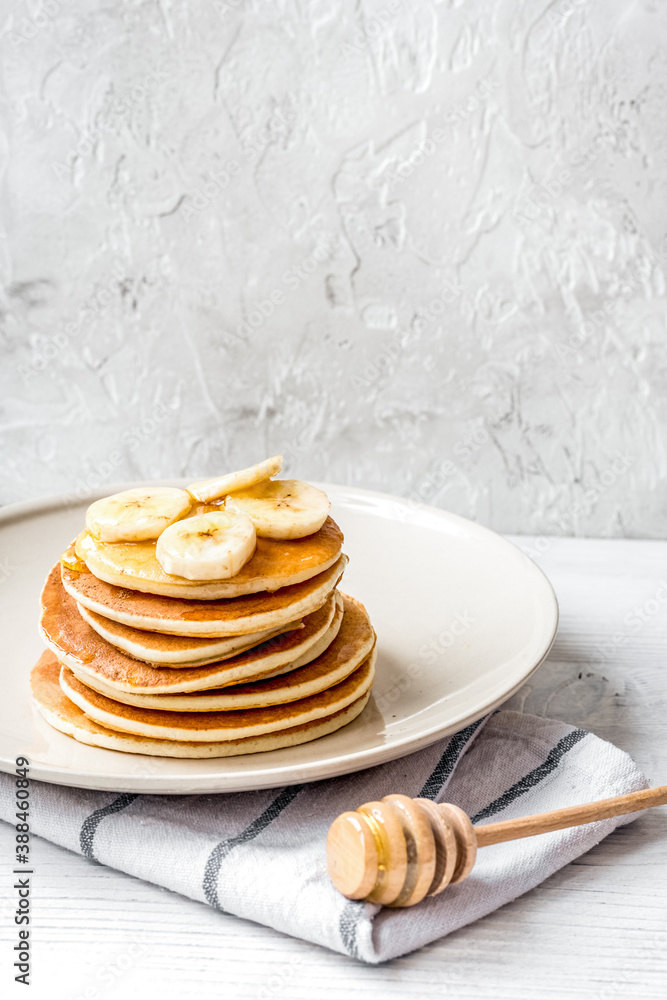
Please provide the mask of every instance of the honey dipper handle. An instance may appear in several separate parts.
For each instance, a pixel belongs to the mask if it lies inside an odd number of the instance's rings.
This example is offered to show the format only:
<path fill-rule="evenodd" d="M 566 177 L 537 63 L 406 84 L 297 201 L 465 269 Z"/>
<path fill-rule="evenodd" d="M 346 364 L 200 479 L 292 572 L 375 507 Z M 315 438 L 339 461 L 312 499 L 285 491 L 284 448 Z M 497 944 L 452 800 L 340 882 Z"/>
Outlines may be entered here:
<path fill-rule="evenodd" d="M 620 815 L 626 814 L 667 803 L 667 786 L 661 786 L 587 804 L 565 808 L 535 815 L 474 827 L 478 847 L 486 846 L 589 823 Z"/>

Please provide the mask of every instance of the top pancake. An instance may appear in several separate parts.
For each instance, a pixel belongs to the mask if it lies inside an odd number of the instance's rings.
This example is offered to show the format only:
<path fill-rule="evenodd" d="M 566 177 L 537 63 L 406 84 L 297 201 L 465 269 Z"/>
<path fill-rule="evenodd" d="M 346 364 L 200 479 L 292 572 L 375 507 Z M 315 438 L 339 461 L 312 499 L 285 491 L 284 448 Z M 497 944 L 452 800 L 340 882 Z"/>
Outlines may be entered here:
<path fill-rule="evenodd" d="M 138 629 L 184 636 L 231 636 L 278 628 L 316 610 L 323 605 L 336 586 L 346 566 L 347 557 L 343 554 L 332 567 L 312 578 L 271 593 L 249 594 L 238 598 L 206 601 L 192 601 L 143 593 L 111 585 L 102 581 L 85 569 L 81 572 L 61 566 L 61 579 L 66 590 L 77 602 L 95 613 Z"/>
<path fill-rule="evenodd" d="M 79 644 L 79 652 L 85 656 L 87 642 L 76 637 L 81 627 L 81 619 L 106 641 L 135 659 L 157 665 L 172 667 L 202 666 L 229 658 L 254 647 L 281 633 L 302 628 L 303 624 L 300 619 L 275 629 L 224 638 L 194 638 L 143 631 L 107 619 L 77 604 L 63 588 L 60 565 L 56 564 L 51 570 L 42 590 L 41 601 L 42 611 L 40 623 L 47 642 L 53 640 L 57 645 L 64 629 L 72 637 L 70 641 Z"/>
<path fill-rule="evenodd" d="M 301 539 L 279 540 L 258 537 L 255 553 L 234 577 L 219 581 L 193 581 L 164 572 L 156 557 L 156 540 L 137 542 L 111 543 L 100 542 L 84 531 L 65 554 L 65 561 L 73 565 L 78 557 L 97 578 L 112 585 L 146 593 L 191 600 L 212 600 L 233 598 L 266 591 L 270 592 L 308 580 L 333 565 L 340 556 L 343 539 L 342 532 L 329 516 L 320 530 Z M 217 509 L 209 506 L 201 510 Z"/>

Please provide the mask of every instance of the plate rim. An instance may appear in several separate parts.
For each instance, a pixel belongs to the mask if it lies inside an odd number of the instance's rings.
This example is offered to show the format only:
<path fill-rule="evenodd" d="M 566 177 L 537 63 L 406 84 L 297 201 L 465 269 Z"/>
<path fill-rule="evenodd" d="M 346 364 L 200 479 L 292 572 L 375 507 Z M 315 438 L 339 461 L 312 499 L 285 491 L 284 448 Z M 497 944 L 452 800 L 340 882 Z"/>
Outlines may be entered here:
<path fill-rule="evenodd" d="M 560 611 L 554 587 L 543 569 L 516 544 L 504 535 L 459 514 L 398 495 L 351 485 L 314 481 L 313 485 L 335 494 L 393 503 L 463 528 L 469 534 L 484 538 L 520 554 L 540 580 L 550 604 L 550 633 L 538 660 L 510 687 L 484 705 L 441 724 L 437 723 L 417 736 L 406 735 L 389 743 L 322 760 L 266 769 L 256 768 L 250 772 L 252 780 L 248 783 L 246 771 L 227 775 L 222 772 L 193 776 L 187 774 L 167 775 L 118 774 L 107 771 L 100 775 L 43 763 L 31 763 L 31 777 L 36 780 L 73 787 L 109 791 L 166 794 L 230 793 L 267 789 L 328 779 L 375 767 L 418 751 L 488 715 L 517 692 L 544 662 L 553 646 L 558 630 Z M 105 484 L 78 497 L 71 493 L 55 494 L 5 505 L 0 510 L 0 525 L 27 517 L 41 515 L 70 506 L 79 506 L 122 490 L 144 485 L 186 485 L 194 480 L 190 477 L 161 477 Z M 0 756 L 0 771 L 13 772 L 14 762 Z M 154 760 L 170 760 L 166 758 L 137 754 L 131 756 Z M 262 754 L 248 754 L 247 759 L 260 758 Z"/>

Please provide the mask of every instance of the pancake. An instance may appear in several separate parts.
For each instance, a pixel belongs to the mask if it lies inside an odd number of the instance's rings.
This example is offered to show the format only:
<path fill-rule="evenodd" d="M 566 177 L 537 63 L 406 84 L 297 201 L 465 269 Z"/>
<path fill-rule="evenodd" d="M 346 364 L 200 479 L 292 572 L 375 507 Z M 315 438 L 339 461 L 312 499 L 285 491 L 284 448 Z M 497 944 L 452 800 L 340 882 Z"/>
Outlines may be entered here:
<path fill-rule="evenodd" d="M 52 727 L 84 744 L 122 752 L 164 757 L 191 758 L 215 758 L 270 751 L 297 745 L 319 738 L 340 729 L 361 714 L 370 696 L 370 690 L 343 709 L 316 721 L 288 728 L 273 734 L 221 742 L 187 741 L 178 742 L 134 736 L 106 729 L 93 721 L 64 695 L 59 684 L 60 667 L 56 658 L 50 651 L 45 651 L 32 671 L 31 684 L 36 706 L 40 713 Z"/>
<path fill-rule="evenodd" d="M 170 635 L 138 630 L 95 614 L 81 605 L 76 605 L 79 614 L 100 636 L 135 659 L 156 665 L 180 667 L 205 665 L 228 658 L 262 643 L 279 634 L 301 628 L 302 621 L 298 620 L 276 629 L 234 637 L 214 639 L 203 639 Z"/>
<path fill-rule="evenodd" d="M 337 634 L 322 652 L 305 666 L 275 675 L 269 679 L 217 689 L 181 694 L 165 694 L 158 688 L 157 693 L 147 695 L 117 690 L 89 670 L 81 671 L 71 662 L 66 663 L 78 679 L 98 693 L 123 704 L 145 709 L 181 712 L 233 711 L 282 704 L 303 699 L 333 686 L 348 677 L 372 651 L 375 641 L 375 635 L 363 605 L 341 594 L 341 605 L 337 612 L 338 622 L 342 619 Z"/>
<path fill-rule="evenodd" d="M 59 564 L 52 568 L 41 594 L 42 611 L 40 623 L 45 639 L 56 654 L 65 636 L 68 652 L 75 654 L 71 643 L 80 644 L 80 656 L 87 657 L 87 646 L 90 642 L 90 634 L 86 631 L 78 638 L 81 617 L 103 638 L 135 659 L 162 666 L 186 667 L 204 665 L 232 657 L 281 633 L 302 628 L 302 622 L 298 620 L 276 629 L 228 638 L 208 639 L 175 636 L 137 630 L 97 615 L 80 605 L 63 589 Z"/>
<path fill-rule="evenodd" d="M 70 601 L 77 608 L 71 597 L 63 591 L 61 609 L 56 608 L 50 620 L 50 632 L 43 631 L 43 639 L 60 661 L 71 668 L 87 684 L 101 683 L 117 692 L 145 694 L 189 692 L 223 687 L 248 680 L 268 677 L 302 666 L 321 654 L 337 634 L 342 618 L 342 597 L 332 594 L 321 608 L 305 618 L 303 628 L 282 634 L 250 650 L 214 664 L 192 668 L 154 667 L 131 658 L 102 639 L 78 614 L 71 615 Z M 336 616 L 338 602 L 341 608 Z"/>
<path fill-rule="evenodd" d="M 172 740 L 217 742 L 275 733 L 280 730 L 318 720 L 345 708 L 370 690 L 374 674 L 375 655 L 374 650 L 347 678 L 324 691 L 290 703 L 235 711 L 171 712 L 125 705 L 110 699 L 86 686 L 65 666 L 61 666 L 60 685 L 65 695 L 90 718 L 105 728 L 152 738 Z"/>
<path fill-rule="evenodd" d="M 279 540 L 258 537 L 255 553 L 232 579 L 217 581 L 192 581 L 165 573 L 156 558 L 156 540 L 137 542 L 107 543 L 96 540 L 85 531 L 76 541 L 76 555 L 71 545 L 64 557 L 70 563 L 78 557 L 97 578 L 118 587 L 174 598 L 206 601 L 231 598 L 263 592 L 270 592 L 308 580 L 332 566 L 340 558 L 343 534 L 329 516 L 320 530 L 312 534 L 299 539 Z M 200 509 L 218 509 L 213 506 Z"/>
<path fill-rule="evenodd" d="M 341 555 L 338 561 L 326 571 L 301 583 L 286 587 L 271 593 L 266 592 L 213 601 L 192 601 L 137 592 L 105 583 L 88 571 L 80 572 L 61 565 L 61 579 L 66 590 L 77 602 L 95 613 L 141 630 L 195 637 L 224 637 L 277 628 L 313 612 L 322 606 L 339 581 L 347 563 L 347 556 Z"/>

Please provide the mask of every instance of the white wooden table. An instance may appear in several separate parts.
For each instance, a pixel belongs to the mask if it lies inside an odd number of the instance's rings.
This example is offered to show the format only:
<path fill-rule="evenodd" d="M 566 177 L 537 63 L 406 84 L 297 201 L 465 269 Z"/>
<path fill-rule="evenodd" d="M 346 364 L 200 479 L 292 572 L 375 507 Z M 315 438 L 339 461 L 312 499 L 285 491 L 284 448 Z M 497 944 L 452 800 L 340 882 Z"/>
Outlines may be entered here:
<path fill-rule="evenodd" d="M 667 807 L 662 807 L 614 833 L 598 847 L 520 899 L 480 921 L 416 953 L 380 967 L 366 967 L 350 959 L 232 917 L 101 866 L 38 839 L 32 843 L 35 868 L 32 1000 L 207 997 L 343 1000 L 357 987 L 365 1000 L 438 997 L 526 1000 L 581 997 L 603 1000 L 667 996 Z M 527 712 L 557 718 L 589 729 L 630 752 L 654 784 L 667 783 L 667 609 L 667 581 L 667 542 L 523 538 L 520 543 L 550 575 L 561 604 L 560 632 L 548 661 L 509 704 Z M 18 985 L 6 993 L 14 934 L 4 905 L 0 937 L 1 996 L 23 996 Z M 14 832 L 0 822 L 0 848 L 6 861 Z"/>

